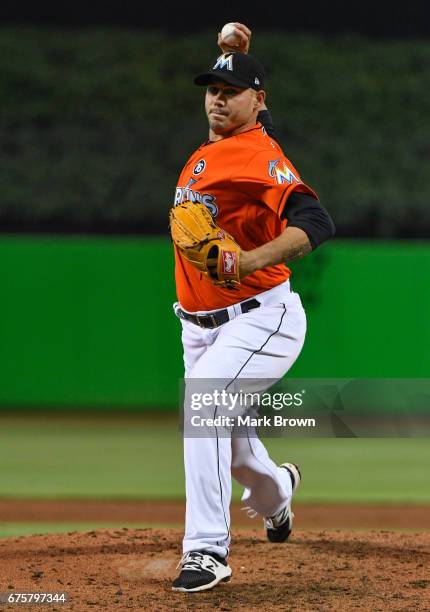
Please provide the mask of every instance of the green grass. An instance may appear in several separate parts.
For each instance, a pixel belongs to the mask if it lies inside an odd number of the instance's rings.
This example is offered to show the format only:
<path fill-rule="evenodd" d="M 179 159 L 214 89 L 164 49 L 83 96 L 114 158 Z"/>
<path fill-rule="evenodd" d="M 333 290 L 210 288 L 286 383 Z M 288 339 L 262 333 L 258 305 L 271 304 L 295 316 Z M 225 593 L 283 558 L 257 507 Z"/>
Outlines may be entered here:
<path fill-rule="evenodd" d="M 0 418 L 0 497 L 33 498 L 183 498 L 184 488 L 181 435 L 174 420 L 169 415 L 156 420 L 148 418 L 81 418 L 33 417 Z M 428 440 L 419 438 L 355 439 L 278 439 L 266 440 L 271 455 L 276 462 L 292 460 L 300 464 L 304 478 L 298 497 L 299 501 L 385 503 L 430 503 L 430 445 Z M 239 499 L 240 489 L 234 486 L 234 498 Z"/>
<path fill-rule="evenodd" d="M 383 503 L 430 503 L 430 445 L 428 439 L 387 438 L 383 439 L 319 439 L 286 441 L 271 439 L 268 444 L 272 458 L 278 462 L 290 458 L 299 462 L 303 476 L 303 485 L 299 490 L 296 499 L 301 501 Z"/>

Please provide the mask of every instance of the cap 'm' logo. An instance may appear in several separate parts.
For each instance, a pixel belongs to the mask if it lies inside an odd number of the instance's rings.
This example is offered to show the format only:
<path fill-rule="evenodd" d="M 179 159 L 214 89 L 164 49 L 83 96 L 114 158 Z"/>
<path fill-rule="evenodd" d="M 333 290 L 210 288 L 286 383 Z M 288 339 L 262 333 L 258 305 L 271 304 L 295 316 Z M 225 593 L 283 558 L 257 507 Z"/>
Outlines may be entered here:
<path fill-rule="evenodd" d="M 223 54 L 217 58 L 217 60 L 214 66 L 213 65 L 213 70 L 220 69 L 220 70 L 225 68 L 230 71 L 233 71 L 233 55 L 231 54 Z"/>
<path fill-rule="evenodd" d="M 206 163 L 204 159 L 202 159 L 198 161 L 193 170 L 193 174 L 196 175 L 197 175 L 201 174 L 204 170 L 206 166 Z"/>
<path fill-rule="evenodd" d="M 236 252 L 232 251 L 222 251 L 222 266 L 224 274 L 229 274 L 236 275 L 237 265 L 237 256 Z"/>

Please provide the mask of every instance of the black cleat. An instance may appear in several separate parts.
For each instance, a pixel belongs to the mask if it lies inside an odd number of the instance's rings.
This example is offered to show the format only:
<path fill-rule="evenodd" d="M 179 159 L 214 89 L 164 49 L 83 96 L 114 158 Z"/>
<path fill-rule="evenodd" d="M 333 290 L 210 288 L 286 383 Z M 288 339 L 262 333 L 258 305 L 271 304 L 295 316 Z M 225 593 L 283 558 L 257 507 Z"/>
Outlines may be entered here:
<path fill-rule="evenodd" d="M 292 531 L 294 515 L 291 509 L 291 501 L 283 509 L 273 516 L 267 517 L 264 520 L 268 540 L 274 543 L 285 542 L 289 537 Z M 292 483 L 292 492 L 294 493 L 298 487 L 301 481 L 301 473 L 299 468 L 296 464 L 290 463 L 285 463 L 278 466 L 286 469 L 289 473 Z"/>
<path fill-rule="evenodd" d="M 226 560 L 218 555 L 204 551 L 192 551 L 185 554 L 180 563 L 181 569 L 179 576 L 172 582 L 172 590 L 184 592 L 195 592 L 207 590 L 212 588 L 220 582 L 226 582 L 230 580 L 232 572 Z"/>

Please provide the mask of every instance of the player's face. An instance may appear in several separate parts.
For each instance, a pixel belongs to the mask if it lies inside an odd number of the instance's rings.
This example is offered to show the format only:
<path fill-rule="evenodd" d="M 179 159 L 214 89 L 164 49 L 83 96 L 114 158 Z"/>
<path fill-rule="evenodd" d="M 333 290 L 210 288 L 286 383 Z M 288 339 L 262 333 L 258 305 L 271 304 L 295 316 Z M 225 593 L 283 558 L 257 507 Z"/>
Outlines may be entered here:
<path fill-rule="evenodd" d="M 205 107 L 211 131 L 215 134 L 221 136 L 228 136 L 255 121 L 255 114 L 260 104 L 259 96 L 255 90 L 250 88 L 241 88 L 219 81 L 215 81 L 207 87 L 205 102 Z"/>

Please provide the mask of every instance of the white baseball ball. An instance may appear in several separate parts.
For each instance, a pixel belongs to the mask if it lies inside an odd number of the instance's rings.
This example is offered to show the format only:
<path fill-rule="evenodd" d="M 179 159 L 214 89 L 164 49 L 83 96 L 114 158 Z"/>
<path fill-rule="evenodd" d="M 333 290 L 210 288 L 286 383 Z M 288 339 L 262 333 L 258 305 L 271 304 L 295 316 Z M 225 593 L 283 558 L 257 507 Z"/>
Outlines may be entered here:
<path fill-rule="evenodd" d="M 234 47 L 239 47 L 241 40 L 241 38 L 235 34 L 236 27 L 234 23 L 228 23 L 223 26 L 221 33 L 221 37 L 224 43 L 229 46 Z"/>

